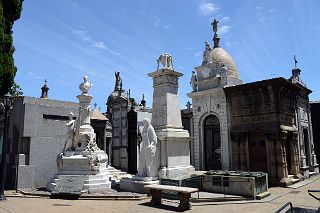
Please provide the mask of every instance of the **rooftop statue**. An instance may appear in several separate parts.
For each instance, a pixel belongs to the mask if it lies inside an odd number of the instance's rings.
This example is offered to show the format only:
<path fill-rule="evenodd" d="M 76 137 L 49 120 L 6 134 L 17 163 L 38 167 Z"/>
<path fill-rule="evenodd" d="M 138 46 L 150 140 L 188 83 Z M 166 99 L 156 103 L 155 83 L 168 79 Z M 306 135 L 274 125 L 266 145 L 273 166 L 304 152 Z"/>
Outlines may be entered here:
<path fill-rule="evenodd" d="M 192 70 L 192 74 L 191 78 L 190 83 L 194 92 L 197 91 L 197 77 L 194 70 L 193 72 Z"/>
<path fill-rule="evenodd" d="M 215 34 L 216 34 L 218 30 L 218 26 L 219 20 L 218 22 L 215 18 L 212 24 L 211 22 L 212 27 L 213 25 L 213 30 Z"/>
<path fill-rule="evenodd" d="M 172 60 L 172 56 L 167 53 L 164 53 L 160 55 L 158 61 L 157 59 L 158 68 L 156 69 L 159 69 L 159 62 L 160 64 L 160 61 L 163 66 L 163 68 L 172 70 L 173 68 Z"/>
<path fill-rule="evenodd" d="M 89 89 L 92 87 L 92 84 L 88 82 L 88 76 L 84 76 L 83 78 L 84 82 L 80 84 L 80 85 L 79 87 L 83 95 L 84 94 L 88 94 Z"/>
<path fill-rule="evenodd" d="M 116 78 L 115 85 L 115 89 L 113 90 L 118 91 L 122 91 L 122 80 L 120 76 L 120 72 L 115 72 L 115 80 Z"/>
<path fill-rule="evenodd" d="M 211 62 L 210 54 L 212 49 L 208 41 L 205 41 L 205 49 L 203 53 L 203 61 L 202 65 L 205 65 Z"/>

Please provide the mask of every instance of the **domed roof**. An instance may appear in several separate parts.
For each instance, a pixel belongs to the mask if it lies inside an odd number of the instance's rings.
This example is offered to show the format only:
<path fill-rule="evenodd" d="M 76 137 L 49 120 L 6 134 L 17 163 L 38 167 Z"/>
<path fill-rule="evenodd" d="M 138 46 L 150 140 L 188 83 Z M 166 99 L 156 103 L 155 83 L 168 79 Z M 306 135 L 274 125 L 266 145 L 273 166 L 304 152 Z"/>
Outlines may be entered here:
<path fill-rule="evenodd" d="M 210 61 L 213 62 L 209 65 L 213 71 L 217 74 L 218 74 L 221 68 L 221 65 L 224 64 L 227 68 L 227 76 L 232 76 L 235 78 L 240 80 L 239 74 L 237 70 L 237 67 L 233 59 L 232 58 L 223 48 L 219 47 L 215 47 L 211 50 L 210 55 Z"/>

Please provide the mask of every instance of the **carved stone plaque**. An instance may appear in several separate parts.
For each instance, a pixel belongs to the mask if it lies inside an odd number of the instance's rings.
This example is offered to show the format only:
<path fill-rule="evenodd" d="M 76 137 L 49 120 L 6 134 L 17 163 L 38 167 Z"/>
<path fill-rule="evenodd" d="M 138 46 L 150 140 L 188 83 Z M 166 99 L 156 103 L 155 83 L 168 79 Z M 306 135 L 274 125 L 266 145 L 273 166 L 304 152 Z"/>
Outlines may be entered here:
<path fill-rule="evenodd" d="M 75 194 L 80 195 L 85 181 L 85 177 L 83 176 L 76 176 L 66 175 L 62 175 L 59 177 L 59 181 L 57 184 L 53 192 L 51 193 L 58 194 Z"/>

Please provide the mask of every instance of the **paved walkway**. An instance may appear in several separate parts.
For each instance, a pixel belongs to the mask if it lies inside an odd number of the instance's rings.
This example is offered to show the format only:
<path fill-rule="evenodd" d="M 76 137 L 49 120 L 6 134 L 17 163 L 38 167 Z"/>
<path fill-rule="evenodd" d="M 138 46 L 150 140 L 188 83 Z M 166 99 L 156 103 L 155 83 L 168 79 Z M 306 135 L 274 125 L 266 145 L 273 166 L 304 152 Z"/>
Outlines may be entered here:
<path fill-rule="evenodd" d="M 135 212 L 144 212 L 148 213 L 165 212 L 172 212 L 177 211 L 178 201 L 167 200 L 163 200 L 163 204 L 160 208 L 156 208 L 149 206 L 149 198 L 142 200 L 105 200 L 101 199 L 97 200 L 84 199 L 76 200 L 68 200 L 50 199 L 46 197 L 40 197 L 34 198 L 28 196 L 24 197 L 8 197 L 8 200 L 4 202 L 0 202 L 0 212 L 15 212 L 32 213 L 43 212 L 47 213 L 54 212 L 73 212 L 77 213 L 84 212 L 106 212 L 110 213 Z M 269 189 L 272 195 L 260 201 L 246 200 L 238 200 L 239 197 L 226 197 L 230 200 L 234 199 L 235 200 L 226 202 L 223 195 L 206 198 L 204 193 L 200 199 L 192 198 L 192 210 L 186 212 L 221 212 L 225 213 L 230 212 L 274 212 L 287 202 L 292 202 L 294 207 L 297 207 L 312 210 L 309 212 L 313 212 L 320 207 L 320 202 L 308 195 L 307 189 L 320 189 L 320 179 L 318 179 L 313 182 L 295 189 L 293 188 L 286 188 L 274 187 Z M 320 198 L 320 192 L 318 196 Z"/>

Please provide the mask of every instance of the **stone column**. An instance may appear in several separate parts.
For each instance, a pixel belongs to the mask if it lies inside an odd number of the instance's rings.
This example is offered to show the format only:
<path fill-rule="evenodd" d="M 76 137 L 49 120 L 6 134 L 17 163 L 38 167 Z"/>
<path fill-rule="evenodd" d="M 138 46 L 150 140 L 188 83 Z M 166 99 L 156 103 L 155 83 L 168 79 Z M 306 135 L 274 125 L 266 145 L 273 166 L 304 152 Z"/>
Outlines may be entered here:
<path fill-rule="evenodd" d="M 244 134 L 235 133 L 237 134 L 231 134 L 232 142 L 232 154 L 233 170 L 241 170 L 241 150 L 243 153 L 243 148 L 245 148 L 245 145 L 244 147 L 240 145 L 244 142 L 241 141 L 245 141 L 244 138 L 245 140 Z"/>
<path fill-rule="evenodd" d="M 291 174 L 297 175 L 299 172 L 299 153 L 298 148 L 297 133 L 294 132 L 292 135 L 292 138 L 290 140 L 291 158 Z"/>
<path fill-rule="evenodd" d="M 288 173 L 286 157 L 285 142 L 287 138 L 287 133 L 285 132 L 281 132 L 279 136 L 280 136 L 277 144 L 276 151 L 277 159 L 277 163 L 278 169 L 277 167 L 278 173 L 278 177 L 280 178 L 284 178 L 288 177 Z"/>
<path fill-rule="evenodd" d="M 232 143 L 232 152 L 233 166 L 233 170 L 240 170 L 239 161 L 239 155 L 240 157 L 239 153 L 240 155 L 239 150 L 239 140 L 234 140 Z"/>
<path fill-rule="evenodd" d="M 246 171 L 248 168 L 247 167 L 246 146 L 246 141 L 244 140 L 240 140 L 239 150 L 240 160 L 240 169 L 244 171 Z"/>
<path fill-rule="evenodd" d="M 269 145 L 268 144 L 269 151 L 268 149 L 269 157 L 269 171 L 268 171 L 270 179 L 271 178 L 276 178 L 278 177 L 277 170 L 277 158 L 276 154 L 277 146 L 276 148 L 277 141 L 276 134 L 274 133 L 269 133 L 267 134 L 267 138 Z"/>
<path fill-rule="evenodd" d="M 154 90 L 153 97 L 152 120 L 152 124 L 155 130 L 161 145 L 161 155 L 159 175 L 160 178 L 173 178 L 187 175 L 196 169 L 190 164 L 190 139 L 188 130 L 183 130 L 181 118 L 179 98 L 178 97 L 178 78 L 182 76 L 182 73 L 177 72 L 170 66 L 165 66 L 164 68 L 148 74 L 149 76 L 153 78 L 153 86 Z"/>

